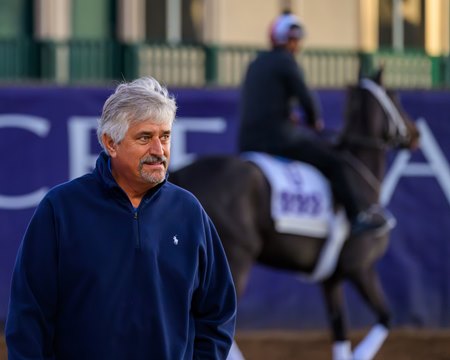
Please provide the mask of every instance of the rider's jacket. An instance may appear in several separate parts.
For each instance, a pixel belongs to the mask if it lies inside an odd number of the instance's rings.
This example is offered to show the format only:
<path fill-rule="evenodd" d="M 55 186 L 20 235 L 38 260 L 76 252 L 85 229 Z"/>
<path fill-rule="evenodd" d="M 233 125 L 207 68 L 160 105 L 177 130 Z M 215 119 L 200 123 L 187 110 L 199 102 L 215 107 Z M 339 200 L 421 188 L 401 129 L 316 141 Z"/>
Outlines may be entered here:
<path fill-rule="evenodd" d="M 297 123 L 292 120 L 292 111 L 296 103 L 303 111 L 302 118 L 311 126 L 319 119 L 319 107 L 313 95 L 309 90 L 305 82 L 303 72 L 297 63 L 294 56 L 282 47 L 276 47 L 272 50 L 260 53 L 257 57 L 249 66 L 241 89 L 240 114 L 239 151 L 261 151 L 270 152 L 286 143 L 289 143 L 288 139 L 300 130 Z"/>

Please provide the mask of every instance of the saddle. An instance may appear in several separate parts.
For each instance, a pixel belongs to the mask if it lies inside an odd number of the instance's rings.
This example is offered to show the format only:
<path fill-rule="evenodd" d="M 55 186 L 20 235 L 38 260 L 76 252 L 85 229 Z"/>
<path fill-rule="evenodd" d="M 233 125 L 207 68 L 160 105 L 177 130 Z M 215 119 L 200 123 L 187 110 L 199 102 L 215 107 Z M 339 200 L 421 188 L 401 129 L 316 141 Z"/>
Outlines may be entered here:
<path fill-rule="evenodd" d="M 326 240 L 314 271 L 306 279 L 313 281 L 318 281 L 325 278 L 334 271 L 340 251 L 349 234 L 349 224 L 346 217 L 345 212 L 341 207 L 335 210 L 331 188 L 327 179 L 314 167 L 306 163 L 258 152 L 248 152 L 240 154 L 242 158 L 253 163 L 260 168 L 271 186 L 271 213 L 277 233 L 306 236 Z"/>

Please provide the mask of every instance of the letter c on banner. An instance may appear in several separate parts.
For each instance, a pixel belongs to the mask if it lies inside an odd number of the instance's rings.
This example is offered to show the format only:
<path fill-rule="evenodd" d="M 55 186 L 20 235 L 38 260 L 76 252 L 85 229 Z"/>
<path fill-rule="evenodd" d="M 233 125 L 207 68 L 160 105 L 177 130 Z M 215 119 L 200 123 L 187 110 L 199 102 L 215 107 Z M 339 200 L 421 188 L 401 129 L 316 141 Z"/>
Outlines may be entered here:
<path fill-rule="evenodd" d="M 29 131 L 41 137 L 45 137 L 48 133 L 50 129 L 50 124 L 48 120 L 37 116 L 16 114 L 2 114 L 0 117 L 0 128 L 17 128 Z M 45 187 L 42 187 L 32 192 L 27 194 L 13 196 L 9 196 L 0 194 L 0 209 L 23 209 L 33 207 L 35 207 L 44 196 L 49 189 Z"/>

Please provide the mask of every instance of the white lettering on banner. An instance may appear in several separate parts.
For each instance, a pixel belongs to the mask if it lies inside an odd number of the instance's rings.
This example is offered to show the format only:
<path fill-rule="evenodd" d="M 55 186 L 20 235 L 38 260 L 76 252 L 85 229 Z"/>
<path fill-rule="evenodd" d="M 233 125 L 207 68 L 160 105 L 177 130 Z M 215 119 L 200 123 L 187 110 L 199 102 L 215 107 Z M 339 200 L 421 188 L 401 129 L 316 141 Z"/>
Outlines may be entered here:
<path fill-rule="evenodd" d="M 384 206 L 389 203 L 401 177 L 406 176 L 412 177 L 427 176 L 436 178 L 450 205 L 450 170 L 448 162 L 425 120 L 421 117 L 416 123 L 421 133 L 421 143 L 420 147 L 428 163 L 410 162 L 411 154 L 406 150 L 401 151 L 396 157 L 383 182 L 381 196 L 381 202 Z M 68 119 L 68 135 L 69 177 L 72 179 L 91 171 L 94 167 L 98 153 L 92 153 L 91 145 L 92 133 L 96 130 L 98 117 L 74 116 Z M 171 169 L 176 169 L 186 165 L 195 160 L 196 154 L 187 152 L 187 132 L 199 132 L 220 134 L 225 132 L 227 125 L 226 120 L 220 117 L 206 118 L 190 118 L 178 118 L 173 127 L 172 160 Z M 48 120 L 37 116 L 14 114 L 0 114 L 0 128 L 16 128 L 29 131 L 43 138 L 48 135 L 51 125 Z M 18 195 L 6 195 L 0 194 L 0 209 L 24 209 L 36 206 L 48 190 L 46 186 L 29 193 Z"/>
<path fill-rule="evenodd" d="M 381 198 L 381 202 L 384 206 L 388 204 L 401 177 L 404 176 L 416 177 L 423 176 L 435 177 L 442 189 L 450 205 L 450 169 L 447 161 L 443 153 L 424 118 L 419 118 L 416 123 L 420 133 L 420 148 L 428 163 L 410 163 L 411 153 L 407 150 L 403 150 L 398 154 L 388 172 L 382 185 Z"/>
<path fill-rule="evenodd" d="M 68 121 L 68 143 L 69 165 L 69 178 L 73 179 L 83 175 L 91 171 L 94 168 L 98 153 L 92 154 L 90 145 L 92 132 L 96 130 L 99 118 L 98 117 L 78 116 L 71 116 Z"/>
<path fill-rule="evenodd" d="M 227 125 L 225 118 L 216 117 L 206 118 L 182 117 L 184 118 L 178 118 L 173 127 L 173 136 L 171 162 L 171 170 L 175 170 L 188 164 L 194 161 L 196 157 L 196 154 L 187 152 L 187 133 L 193 131 L 193 132 L 224 133 Z"/>
<path fill-rule="evenodd" d="M 0 117 L 0 128 L 17 128 L 32 132 L 33 133 L 40 137 L 46 137 L 50 129 L 50 122 L 43 118 L 31 115 L 9 114 L 2 114 Z M 22 209 L 36 206 L 48 190 L 46 187 L 42 187 L 32 192 L 27 194 L 11 196 L 7 195 L 0 195 L 0 209 Z"/>

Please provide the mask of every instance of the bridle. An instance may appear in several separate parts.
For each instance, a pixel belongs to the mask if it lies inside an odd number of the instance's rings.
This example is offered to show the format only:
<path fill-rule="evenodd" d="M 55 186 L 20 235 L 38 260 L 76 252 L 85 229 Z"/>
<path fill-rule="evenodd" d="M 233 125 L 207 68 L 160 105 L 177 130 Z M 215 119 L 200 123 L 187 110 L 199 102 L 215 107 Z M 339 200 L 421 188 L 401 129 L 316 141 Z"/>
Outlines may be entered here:
<path fill-rule="evenodd" d="M 360 88 L 368 91 L 377 101 L 386 115 L 388 128 L 386 136 L 379 138 L 350 134 L 343 135 L 340 142 L 343 143 L 364 147 L 380 149 L 385 149 L 398 146 L 406 143 L 409 141 L 410 137 L 408 130 L 401 115 L 393 101 L 382 87 L 372 80 L 367 78 L 365 78 L 360 80 L 359 85 Z"/>
<path fill-rule="evenodd" d="M 375 138 L 367 136 L 348 134 L 343 135 L 341 139 L 341 144 L 348 144 L 366 148 L 370 148 L 380 150 L 384 150 L 407 143 L 410 138 L 410 135 L 401 115 L 393 101 L 382 87 L 372 80 L 366 78 L 360 80 L 359 87 L 369 92 L 377 101 L 385 113 L 387 120 L 387 131 L 386 135 L 379 138 Z M 369 168 L 349 151 L 345 151 L 344 159 L 366 182 L 374 191 L 378 192 L 381 185 L 380 180 L 375 176 Z"/>

